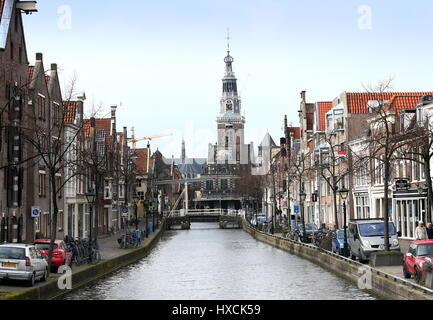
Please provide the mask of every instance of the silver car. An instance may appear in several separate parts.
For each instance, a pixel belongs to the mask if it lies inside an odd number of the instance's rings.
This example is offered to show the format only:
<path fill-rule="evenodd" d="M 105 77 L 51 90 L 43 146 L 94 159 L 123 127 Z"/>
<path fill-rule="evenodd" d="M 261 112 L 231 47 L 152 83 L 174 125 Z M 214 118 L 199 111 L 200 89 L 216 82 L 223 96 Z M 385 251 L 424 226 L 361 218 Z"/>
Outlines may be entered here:
<path fill-rule="evenodd" d="M 348 237 L 350 248 L 350 252 L 352 259 L 358 258 L 361 262 L 368 260 L 372 252 L 382 251 L 385 249 L 384 242 L 384 220 L 377 218 L 375 219 L 355 219 L 350 221 L 348 227 Z M 394 223 L 390 220 L 388 226 L 390 250 L 400 251 L 398 236 Z"/>
<path fill-rule="evenodd" d="M 0 280 L 4 280 L 8 279 L 15 280 L 25 280 L 29 286 L 33 286 L 36 280 L 46 281 L 48 276 L 48 265 L 42 254 L 36 249 L 34 245 L 20 244 L 5 244 L 0 246 Z"/>

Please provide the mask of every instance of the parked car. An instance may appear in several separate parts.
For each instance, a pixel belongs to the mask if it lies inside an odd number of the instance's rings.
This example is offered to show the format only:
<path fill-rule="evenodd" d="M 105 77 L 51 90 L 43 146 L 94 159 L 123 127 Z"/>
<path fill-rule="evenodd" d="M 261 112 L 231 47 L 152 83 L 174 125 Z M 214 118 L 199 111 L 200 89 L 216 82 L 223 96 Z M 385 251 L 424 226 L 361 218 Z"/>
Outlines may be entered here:
<path fill-rule="evenodd" d="M 319 230 L 316 224 L 305 224 L 305 242 L 307 243 L 311 243 L 315 237 Z M 304 229 L 302 224 L 298 224 L 297 229 L 297 231 L 299 235 L 299 240 L 303 242 L 304 242 Z"/>
<path fill-rule="evenodd" d="M 66 243 L 62 240 L 55 240 L 54 245 L 52 256 L 52 265 L 57 268 L 63 265 L 71 266 L 72 258 L 73 253 L 67 249 Z M 34 247 L 44 255 L 47 256 L 48 261 L 48 256 L 50 245 L 50 239 L 39 239 L 34 242 Z"/>
<path fill-rule="evenodd" d="M 4 245 L 0 245 L 0 280 L 5 280 L 9 279 L 14 280 L 22 280 L 26 281 L 28 285 L 33 286 L 36 280 L 46 281 L 48 276 L 48 265 L 42 254 L 33 245 L 21 244 L 6 244 Z"/>
<path fill-rule="evenodd" d="M 335 234 L 335 235 L 332 240 L 332 252 L 341 255 L 343 254 L 344 244 L 344 229 L 338 229 Z M 347 239 L 348 243 L 347 244 L 347 248 L 350 249 L 350 247 L 348 239 L 348 230 L 347 233 Z"/>
<path fill-rule="evenodd" d="M 351 220 L 348 225 L 348 236 L 350 247 L 350 255 L 352 259 L 358 258 L 360 262 L 366 261 L 373 252 L 382 251 L 385 249 L 384 242 L 384 223 L 383 219 L 360 219 L 356 220 Z M 397 232 L 393 222 L 388 223 L 390 250 L 394 250 L 399 251 L 400 249 Z"/>
<path fill-rule="evenodd" d="M 403 266 L 403 273 L 405 278 L 408 279 L 414 276 L 415 281 L 419 282 L 423 274 L 423 270 L 422 265 L 424 261 L 432 262 L 433 256 L 433 240 L 419 240 L 417 241 L 413 241 L 410 245 L 408 251 L 404 257 Z"/>

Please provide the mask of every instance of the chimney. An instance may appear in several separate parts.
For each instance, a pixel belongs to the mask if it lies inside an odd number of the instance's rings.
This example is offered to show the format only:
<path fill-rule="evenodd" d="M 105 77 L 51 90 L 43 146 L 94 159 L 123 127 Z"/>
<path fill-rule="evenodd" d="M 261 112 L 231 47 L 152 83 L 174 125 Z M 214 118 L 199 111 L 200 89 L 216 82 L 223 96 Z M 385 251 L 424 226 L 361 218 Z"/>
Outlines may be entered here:
<path fill-rule="evenodd" d="M 58 64 L 55 63 L 51 64 L 51 71 L 57 71 L 57 65 Z"/>
<path fill-rule="evenodd" d="M 301 94 L 301 98 L 302 102 L 304 102 L 305 104 L 306 100 L 306 91 L 302 91 Z"/>
<path fill-rule="evenodd" d="M 36 61 L 42 61 L 43 59 L 43 54 L 41 53 L 36 53 Z"/>
<path fill-rule="evenodd" d="M 113 140 L 113 144 L 115 143 L 116 139 L 117 132 L 116 125 L 116 113 L 117 105 L 113 105 L 112 107 L 111 105 L 111 134 L 114 138 Z"/>
<path fill-rule="evenodd" d="M 113 105 L 112 107 L 111 105 L 111 118 L 114 119 L 116 118 L 116 115 L 117 105 Z"/>

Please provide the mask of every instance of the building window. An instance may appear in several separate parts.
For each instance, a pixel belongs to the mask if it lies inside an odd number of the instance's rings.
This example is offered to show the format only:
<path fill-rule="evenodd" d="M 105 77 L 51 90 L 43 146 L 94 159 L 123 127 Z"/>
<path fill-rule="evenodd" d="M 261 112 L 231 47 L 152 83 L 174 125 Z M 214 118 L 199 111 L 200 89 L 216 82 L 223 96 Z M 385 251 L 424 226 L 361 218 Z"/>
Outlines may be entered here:
<path fill-rule="evenodd" d="M 211 180 L 207 180 L 206 183 L 206 190 L 212 190 L 213 188 L 213 181 Z"/>
<path fill-rule="evenodd" d="M 46 197 L 46 173 L 40 171 L 39 174 L 39 197 Z"/>
<path fill-rule="evenodd" d="M 60 176 L 56 176 L 56 186 L 58 194 L 57 194 L 59 199 L 61 199 L 63 195 L 62 177 Z"/>
<path fill-rule="evenodd" d="M 221 182 L 221 189 L 223 190 L 227 190 L 228 188 L 228 183 L 227 179 L 222 179 Z"/>
<path fill-rule="evenodd" d="M 54 116 L 55 125 L 60 125 L 62 121 L 62 113 L 60 108 L 60 104 L 56 102 L 53 102 L 53 106 Z"/>
<path fill-rule="evenodd" d="M 125 188 L 124 184 L 120 184 L 119 187 L 119 198 L 124 198 L 125 194 Z"/>
<path fill-rule="evenodd" d="M 412 180 L 415 181 L 419 181 L 420 179 L 420 165 L 418 161 L 419 161 L 419 155 L 415 154 L 413 155 L 412 168 Z M 412 151 L 415 153 L 416 151 L 417 150 Z"/>
<path fill-rule="evenodd" d="M 105 184 L 104 187 L 104 198 L 107 199 L 111 199 L 111 185 L 110 181 L 107 180 L 103 183 Z"/>
<path fill-rule="evenodd" d="M 10 43 L 10 59 L 13 60 L 14 60 L 14 45 L 12 41 Z"/>
<path fill-rule="evenodd" d="M 63 230 L 64 226 L 64 215 L 63 210 L 59 210 L 58 212 L 57 221 L 58 230 L 61 231 Z"/>
<path fill-rule="evenodd" d="M 45 120 L 46 113 L 45 112 L 45 97 L 41 95 L 38 95 L 36 103 L 37 109 L 37 114 L 39 119 L 43 119 Z"/>
<path fill-rule="evenodd" d="M 96 144 L 97 151 L 98 155 L 103 155 L 105 151 L 105 145 L 103 141 L 97 141 Z"/>
<path fill-rule="evenodd" d="M 103 129 L 99 129 L 101 130 L 96 130 L 96 138 L 99 139 L 105 139 L 105 130 Z"/>
<path fill-rule="evenodd" d="M 370 218 L 370 210 L 369 199 L 368 195 L 357 195 L 359 196 L 355 196 L 355 206 L 356 218 L 359 219 L 365 219 Z"/>
<path fill-rule="evenodd" d="M 236 137 L 236 161 L 239 162 L 240 160 L 240 137 Z"/>

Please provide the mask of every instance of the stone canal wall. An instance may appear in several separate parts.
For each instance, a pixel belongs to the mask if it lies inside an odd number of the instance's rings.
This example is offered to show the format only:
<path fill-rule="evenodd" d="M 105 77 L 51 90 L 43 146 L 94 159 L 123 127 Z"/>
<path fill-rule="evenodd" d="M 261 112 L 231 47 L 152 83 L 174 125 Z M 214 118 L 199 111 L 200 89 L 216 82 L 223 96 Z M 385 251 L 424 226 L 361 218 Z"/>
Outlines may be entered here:
<path fill-rule="evenodd" d="M 104 260 L 97 264 L 87 266 L 73 273 L 72 278 L 72 289 L 75 290 L 115 271 L 119 269 L 135 262 L 147 256 L 163 234 L 165 230 L 165 220 L 160 223 L 160 227 L 155 233 L 149 237 L 149 241 L 140 248 L 138 249 L 125 249 L 125 254 L 108 260 Z M 60 290 L 58 287 L 58 276 L 57 278 L 48 281 L 42 285 L 12 294 L 5 297 L 2 299 L 13 300 L 46 300 L 59 298 L 64 295 L 70 293 L 70 290 Z"/>
<path fill-rule="evenodd" d="M 367 284 L 371 284 L 371 289 L 365 290 L 382 299 L 397 300 L 433 300 L 433 290 L 428 289 L 403 279 L 388 274 L 366 265 L 310 245 L 301 243 L 255 230 L 251 225 L 244 220 L 242 228 L 257 240 L 268 244 L 308 260 L 357 285 L 363 279 L 371 279 Z"/>

